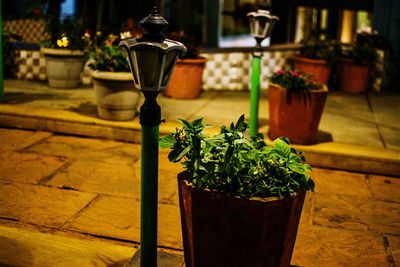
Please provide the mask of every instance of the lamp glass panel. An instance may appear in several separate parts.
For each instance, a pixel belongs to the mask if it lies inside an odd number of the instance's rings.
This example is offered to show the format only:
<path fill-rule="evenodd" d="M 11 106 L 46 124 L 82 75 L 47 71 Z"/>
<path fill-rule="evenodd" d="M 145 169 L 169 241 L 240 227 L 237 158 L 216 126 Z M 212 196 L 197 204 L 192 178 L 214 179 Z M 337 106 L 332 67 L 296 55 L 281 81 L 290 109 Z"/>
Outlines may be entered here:
<path fill-rule="evenodd" d="M 135 53 L 133 51 L 127 56 L 129 56 L 129 60 L 128 60 L 132 75 L 133 75 L 133 78 L 134 84 L 139 84 L 139 82 L 137 70 L 135 67 L 135 63 L 136 61 L 134 57 L 135 57 Z"/>
<path fill-rule="evenodd" d="M 172 50 L 166 54 L 166 58 L 163 73 L 162 82 L 162 86 L 166 86 L 172 73 L 176 60 L 176 59 L 178 56 L 178 54 L 176 50 Z"/>
<path fill-rule="evenodd" d="M 253 35 L 255 35 L 255 20 L 254 16 L 250 16 L 249 18 L 250 24 L 250 28 L 252 36 Z"/>
<path fill-rule="evenodd" d="M 140 71 L 144 87 L 149 87 L 153 88 L 157 91 L 160 78 L 160 69 L 162 62 L 162 55 L 160 51 L 153 49 L 145 48 L 136 51 L 137 55 L 137 61 Z"/>
<path fill-rule="evenodd" d="M 270 19 L 270 18 L 263 17 L 259 19 L 260 27 L 260 35 L 265 38 L 269 37 L 272 31 L 273 27 L 275 23 L 275 21 Z"/>

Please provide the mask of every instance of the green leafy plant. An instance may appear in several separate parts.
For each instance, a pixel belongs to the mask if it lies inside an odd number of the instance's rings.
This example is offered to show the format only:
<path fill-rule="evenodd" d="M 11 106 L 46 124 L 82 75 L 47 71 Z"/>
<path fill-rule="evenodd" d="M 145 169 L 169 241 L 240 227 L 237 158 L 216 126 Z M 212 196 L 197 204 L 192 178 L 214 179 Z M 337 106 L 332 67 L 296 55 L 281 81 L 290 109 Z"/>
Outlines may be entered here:
<path fill-rule="evenodd" d="M 273 146 L 269 146 L 265 143 L 261 134 L 250 139 L 245 137 L 246 125 L 243 114 L 235 124 L 231 123 L 230 127 L 222 126 L 219 134 L 209 137 L 203 131 L 206 126 L 202 122 L 202 118 L 191 122 L 180 119 L 183 128 L 176 131 L 160 139 L 160 147 L 172 149 L 168 156 L 169 160 L 173 162 L 181 161 L 188 174 L 188 182 L 195 188 L 223 191 L 236 196 L 246 198 L 256 197 L 287 196 L 293 195 L 298 189 L 313 190 L 314 184 L 309 174 L 311 167 L 304 162 L 304 158 L 301 152 L 289 147 L 289 141 L 285 138 L 276 139 Z"/>
<path fill-rule="evenodd" d="M 167 38 L 177 41 L 183 44 L 184 44 L 187 49 L 187 52 L 183 55 L 182 59 L 194 59 L 199 58 L 199 45 L 200 45 L 197 39 L 193 36 L 185 34 L 182 30 L 178 32 L 173 32 L 166 35 Z"/>
<path fill-rule="evenodd" d="M 277 70 L 270 78 L 270 82 L 281 86 L 281 87 L 291 91 L 304 91 L 320 89 L 321 85 L 310 80 L 306 75 L 302 73 L 297 71 L 287 70 Z"/>
<path fill-rule="evenodd" d="M 343 57 L 353 60 L 356 65 L 363 66 L 373 65 L 377 59 L 378 55 L 376 51 L 370 44 L 361 42 L 357 42 L 354 44 L 346 46 L 345 47 L 344 45 L 340 51 L 340 55 Z"/>
<path fill-rule="evenodd" d="M 57 17 L 50 15 L 46 21 L 46 31 L 50 34 L 50 38 L 42 42 L 41 45 L 45 47 L 52 48 L 66 49 L 79 50 L 87 50 L 89 43 L 89 36 L 84 32 L 83 27 L 77 19 L 70 18 L 66 18 L 61 20 Z"/>
<path fill-rule="evenodd" d="M 130 68 L 126 56 L 126 52 L 118 46 L 119 40 L 118 36 L 110 34 L 106 37 L 99 31 L 94 38 L 89 53 L 89 58 L 93 61 L 89 65 L 92 69 L 101 71 L 122 72 L 129 72 Z"/>
<path fill-rule="evenodd" d="M 338 45 L 336 41 L 330 40 L 322 40 L 317 37 L 313 36 L 306 40 L 302 40 L 301 43 L 302 45 L 299 51 L 300 56 L 305 57 L 311 59 L 316 59 L 325 60 L 329 66 L 330 65 L 334 64 L 337 54 Z"/>

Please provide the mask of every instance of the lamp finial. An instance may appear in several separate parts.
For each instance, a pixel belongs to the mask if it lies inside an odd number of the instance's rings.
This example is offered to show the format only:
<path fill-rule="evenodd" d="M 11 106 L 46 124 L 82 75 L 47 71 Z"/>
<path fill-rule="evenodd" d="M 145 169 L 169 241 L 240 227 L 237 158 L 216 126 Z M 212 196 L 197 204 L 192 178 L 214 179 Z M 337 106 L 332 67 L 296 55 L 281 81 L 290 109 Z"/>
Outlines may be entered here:
<path fill-rule="evenodd" d="M 160 15 L 156 5 L 155 5 L 152 12 L 140 22 L 140 25 L 144 28 L 146 32 L 144 36 L 144 38 L 146 38 L 152 40 L 159 40 L 163 41 L 164 37 L 162 33 L 164 29 L 168 26 L 168 22 Z"/>

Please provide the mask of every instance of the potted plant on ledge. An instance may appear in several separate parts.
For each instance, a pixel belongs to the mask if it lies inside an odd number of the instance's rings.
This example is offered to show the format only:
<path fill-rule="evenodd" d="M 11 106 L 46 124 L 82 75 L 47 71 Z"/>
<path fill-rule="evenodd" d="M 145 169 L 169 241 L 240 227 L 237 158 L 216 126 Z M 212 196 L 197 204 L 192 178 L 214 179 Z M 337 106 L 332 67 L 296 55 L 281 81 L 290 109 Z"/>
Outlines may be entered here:
<path fill-rule="evenodd" d="M 316 83 L 309 80 L 307 76 L 296 71 L 288 71 L 280 70 L 273 74 L 270 80 L 268 92 L 269 110 L 269 136 L 273 139 L 283 136 L 288 137 L 293 143 L 300 144 L 311 144 L 315 142 L 319 123 L 322 115 L 328 92 L 327 85 Z"/>
<path fill-rule="evenodd" d="M 337 68 L 338 75 L 339 79 L 339 87 L 341 91 L 349 93 L 361 93 L 365 92 L 368 86 L 369 78 L 369 71 L 371 67 L 375 64 L 377 57 L 377 53 L 375 49 L 367 43 L 356 42 L 357 43 L 346 48 L 341 50 L 341 56 L 338 61 Z"/>
<path fill-rule="evenodd" d="M 109 35 L 105 40 L 99 31 L 94 39 L 92 47 L 89 53 L 89 67 L 94 70 L 92 74 L 93 81 L 96 98 L 98 114 L 100 118 L 120 121 L 133 119 L 137 113 L 137 108 L 140 98 L 140 92 L 134 86 L 132 79 L 132 75 L 126 57 L 125 51 L 118 46 L 119 40 L 116 35 Z"/>
<path fill-rule="evenodd" d="M 202 77 L 205 66 L 207 60 L 204 58 L 199 56 L 197 40 L 193 37 L 185 34 L 182 31 L 177 34 L 171 34 L 168 38 L 181 42 L 187 47 L 187 51 L 183 58 L 178 59 L 173 72 L 168 86 L 165 91 L 165 95 L 172 98 L 185 99 L 194 99 L 199 97 L 201 92 Z"/>
<path fill-rule="evenodd" d="M 331 71 L 331 67 L 333 64 L 335 59 L 336 47 L 335 43 L 332 41 L 322 41 L 317 37 L 313 37 L 308 40 L 302 42 L 302 46 L 300 49 L 299 54 L 292 58 L 293 64 L 293 68 L 302 72 L 312 75 L 312 78 L 317 82 L 324 84 L 328 84 L 329 79 Z"/>
<path fill-rule="evenodd" d="M 200 266 L 208 267 L 241 266 L 289 266 L 306 191 L 314 189 L 314 184 L 309 175 L 311 167 L 304 163 L 302 153 L 289 147 L 287 139 L 276 139 L 273 146 L 268 146 L 264 141 L 261 134 L 250 139 L 244 137 L 247 126 L 242 115 L 237 122 L 229 127 L 222 126 L 220 134 L 210 137 L 202 132 L 205 127 L 201 119 L 190 122 L 179 120 L 183 125 L 183 129 L 178 129 L 173 133 L 160 139 L 161 147 L 173 149 L 168 156 L 169 160 L 175 162 L 183 161 L 183 165 L 186 170 L 178 175 L 180 205 L 185 262 L 187 267 Z"/>
<path fill-rule="evenodd" d="M 53 20 L 51 15 L 46 23 L 47 30 L 50 34 L 50 39 L 42 43 L 41 51 L 44 55 L 46 62 L 46 73 L 49 84 L 50 87 L 61 88 L 73 88 L 77 87 L 80 81 L 80 76 L 83 69 L 85 54 L 85 50 L 89 38 L 88 34 L 84 35 L 82 27 L 74 20 L 67 18 L 60 22 L 58 17 Z"/>

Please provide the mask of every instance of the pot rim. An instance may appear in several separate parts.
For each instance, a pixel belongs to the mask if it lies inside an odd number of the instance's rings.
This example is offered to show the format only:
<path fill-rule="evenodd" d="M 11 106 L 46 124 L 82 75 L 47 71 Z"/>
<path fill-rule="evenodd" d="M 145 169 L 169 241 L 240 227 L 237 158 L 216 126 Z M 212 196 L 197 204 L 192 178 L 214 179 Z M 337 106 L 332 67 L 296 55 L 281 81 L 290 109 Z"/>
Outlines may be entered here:
<path fill-rule="evenodd" d="M 133 84 L 133 80 L 131 72 L 118 72 L 104 71 L 100 71 L 96 70 L 92 72 L 92 78 L 100 80 L 122 81 L 131 81 Z"/>
<path fill-rule="evenodd" d="M 301 92 L 308 93 L 306 92 L 315 93 L 322 93 L 329 92 L 329 90 L 326 84 L 318 83 L 323 87 L 319 89 L 312 89 L 304 91 L 298 91 L 296 92 Z M 287 89 L 275 83 L 269 82 L 269 84 L 268 89 L 271 86 L 277 87 L 278 88 L 282 88 L 280 89 L 285 90 Z M 287 91 L 290 92 L 294 92 L 292 91 Z"/>
<path fill-rule="evenodd" d="M 207 59 L 203 57 L 199 57 L 197 58 L 180 59 L 177 59 L 177 63 L 184 64 L 205 64 L 207 61 Z"/>
<path fill-rule="evenodd" d="M 295 55 L 297 56 L 292 57 L 292 60 L 300 61 L 301 62 L 305 62 L 313 64 L 322 65 L 328 65 L 327 61 L 323 59 L 314 59 L 305 57 L 300 55 Z"/>
<path fill-rule="evenodd" d="M 46 55 L 53 56 L 74 56 L 78 57 L 82 56 L 82 58 L 85 54 L 85 52 L 81 50 L 62 49 L 51 48 L 41 47 L 40 52 L 44 54 L 46 57 Z"/>

